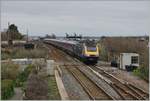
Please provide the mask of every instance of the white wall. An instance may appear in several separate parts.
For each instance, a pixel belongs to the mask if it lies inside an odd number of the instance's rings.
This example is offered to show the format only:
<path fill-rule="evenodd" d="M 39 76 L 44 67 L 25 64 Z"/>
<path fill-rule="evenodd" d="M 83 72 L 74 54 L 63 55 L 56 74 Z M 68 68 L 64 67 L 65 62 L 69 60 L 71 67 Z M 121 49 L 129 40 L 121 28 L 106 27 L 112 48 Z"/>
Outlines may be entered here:
<path fill-rule="evenodd" d="M 140 56 L 138 54 L 134 53 L 121 53 L 120 56 L 120 68 L 122 69 L 126 69 L 125 66 L 127 65 L 131 65 L 131 58 L 133 56 Z M 139 66 L 139 63 L 135 64 L 132 64 L 132 65 Z"/>

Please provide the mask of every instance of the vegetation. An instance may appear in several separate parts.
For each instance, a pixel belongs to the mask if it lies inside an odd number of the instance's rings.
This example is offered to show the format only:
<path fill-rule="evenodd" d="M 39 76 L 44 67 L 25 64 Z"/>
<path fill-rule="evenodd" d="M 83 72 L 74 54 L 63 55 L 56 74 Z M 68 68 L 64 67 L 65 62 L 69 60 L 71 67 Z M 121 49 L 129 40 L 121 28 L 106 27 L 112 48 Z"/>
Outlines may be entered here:
<path fill-rule="evenodd" d="M 2 63 L 1 66 L 1 75 L 2 81 L 4 79 L 8 79 L 15 80 L 17 77 L 19 73 L 19 66 L 10 62 L 11 63 Z"/>
<path fill-rule="evenodd" d="M 99 43 L 100 43 L 100 59 L 103 60 L 108 61 L 117 60 L 118 56 L 119 58 L 120 53 L 137 53 L 141 56 L 139 56 L 140 64 L 141 67 L 138 69 L 134 71 L 134 75 L 135 74 L 146 80 L 148 80 L 149 62 L 149 49 L 148 45 L 149 41 L 149 37 L 102 37 Z"/>
<path fill-rule="evenodd" d="M 143 66 L 139 68 L 135 70 L 134 70 L 133 74 L 134 72 L 134 75 L 138 76 L 147 81 L 149 81 L 149 69 L 145 67 L 143 67 Z"/>
<path fill-rule="evenodd" d="M 49 78 L 48 76 L 48 95 L 50 96 L 48 96 L 50 100 L 60 100 L 61 99 L 59 93 L 57 86 L 56 81 L 54 76 L 50 76 Z"/>
<path fill-rule="evenodd" d="M 99 50 L 100 48 L 99 52 L 100 54 L 99 59 L 104 61 L 108 61 L 108 54 L 107 50 L 104 46 L 100 45 L 99 46 Z"/>
<path fill-rule="evenodd" d="M 14 87 L 17 86 L 22 86 L 23 88 L 24 83 L 27 79 L 30 73 L 35 66 L 33 65 L 29 65 L 23 70 L 25 71 L 19 72 L 19 66 L 15 64 L 14 64 L 11 62 L 8 63 L 2 63 L 1 66 L 1 80 L 2 78 L 1 83 L 1 90 L 2 94 L 1 92 L 2 99 L 7 99 L 11 97 L 12 95 L 13 97 L 14 91 Z"/>
<path fill-rule="evenodd" d="M 22 99 L 29 100 L 43 100 L 48 99 L 48 94 L 47 96 L 48 92 L 47 94 L 48 90 L 47 81 L 43 80 L 45 79 L 43 78 L 39 75 L 38 74 L 38 70 L 36 69 L 34 69 L 31 74 L 26 83 L 25 92 L 25 97 Z"/>
<path fill-rule="evenodd" d="M 9 52 L 4 52 L 2 51 L 1 59 L 4 60 L 4 59 L 13 58 L 45 58 L 46 54 L 47 56 L 47 51 L 44 49 L 40 48 L 36 48 L 32 50 L 27 50 L 23 48 L 14 48 L 8 53 Z"/>
<path fill-rule="evenodd" d="M 7 99 L 11 97 L 12 95 L 13 97 L 14 91 L 14 87 L 15 81 L 19 73 L 19 66 L 10 62 L 8 63 L 2 63 L 1 66 L 1 93 L 2 91 L 1 95 L 2 99 Z"/>
<path fill-rule="evenodd" d="M 14 85 L 12 80 L 6 79 L 4 80 L 2 80 L 1 83 L 1 96 L 2 100 L 10 98 L 14 93 Z"/>
<path fill-rule="evenodd" d="M 10 24 L 12 25 L 9 25 L 8 29 L 4 32 L 1 33 L 1 38 L 3 41 L 10 40 L 10 39 L 13 40 L 19 40 L 23 38 L 23 35 L 19 32 L 18 27 L 14 24 Z"/>
<path fill-rule="evenodd" d="M 56 35 L 53 33 L 50 35 L 47 34 L 45 37 L 45 38 L 49 38 L 56 39 Z"/>
<path fill-rule="evenodd" d="M 11 55 L 5 52 L 1 52 L 1 59 L 4 60 L 12 57 L 9 56 Z"/>
<path fill-rule="evenodd" d="M 143 37 L 102 37 L 101 41 L 100 39 L 100 44 L 105 50 L 108 55 L 106 55 L 106 58 L 109 58 L 106 60 L 111 61 L 113 59 L 114 59 L 115 56 L 119 56 L 120 53 L 136 53 L 140 54 L 140 63 L 143 64 L 147 65 L 148 63 L 147 64 L 148 60 L 146 56 L 148 56 L 148 46 L 147 48 L 149 40 L 149 39 L 146 38 L 142 39 L 141 38 Z M 149 66 L 145 66 L 147 67 Z"/>
<path fill-rule="evenodd" d="M 24 69 L 25 70 L 20 73 L 19 74 L 16 80 L 16 86 L 23 86 L 24 83 L 27 79 L 29 75 L 35 66 L 33 65 L 29 65 Z"/>

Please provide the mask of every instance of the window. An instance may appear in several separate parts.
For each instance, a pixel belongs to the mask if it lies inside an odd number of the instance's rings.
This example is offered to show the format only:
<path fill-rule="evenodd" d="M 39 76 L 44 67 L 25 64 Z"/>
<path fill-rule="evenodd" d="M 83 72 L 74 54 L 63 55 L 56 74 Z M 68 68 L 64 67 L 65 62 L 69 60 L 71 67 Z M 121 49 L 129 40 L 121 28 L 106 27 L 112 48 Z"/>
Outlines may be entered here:
<path fill-rule="evenodd" d="M 134 64 L 138 63 L 138 56 L 132 56 L 131 59 L 131 63 Z"/>
<path fill-rule="evenodd" d="M 87 47 L 87 51 L 94 52 L 97 50 L 96 47 Z"/>

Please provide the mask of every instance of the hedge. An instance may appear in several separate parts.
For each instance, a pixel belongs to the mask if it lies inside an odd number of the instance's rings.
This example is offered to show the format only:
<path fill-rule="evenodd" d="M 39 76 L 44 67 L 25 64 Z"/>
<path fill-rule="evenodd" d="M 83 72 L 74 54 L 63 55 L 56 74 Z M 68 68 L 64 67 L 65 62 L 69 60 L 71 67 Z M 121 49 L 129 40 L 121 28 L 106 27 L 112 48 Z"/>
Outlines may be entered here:
<path fill-rule="evenodd" d="M 7 79 L 3 80 L 1 82 L 1 98 L 3 99 L 7 99 L 13 96 L 14 92 L 14 87 L 13 80 Z"/>

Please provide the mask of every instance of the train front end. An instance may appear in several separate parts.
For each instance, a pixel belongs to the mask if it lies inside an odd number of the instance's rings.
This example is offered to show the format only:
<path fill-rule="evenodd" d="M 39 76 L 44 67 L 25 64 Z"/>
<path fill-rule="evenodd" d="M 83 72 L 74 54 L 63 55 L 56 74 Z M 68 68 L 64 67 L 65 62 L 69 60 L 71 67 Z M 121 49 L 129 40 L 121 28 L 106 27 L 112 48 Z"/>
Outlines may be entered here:
<path fill-rule="evenodd" d="M 85 43 L 84 46 L 83 54 L 84 56 L 84 62 L 87 64 L 96 64 L 98 60 L 99 56 L 99 49 L 97 44 L 95 43 Z"/>

